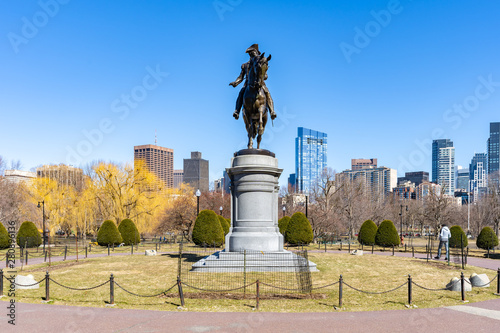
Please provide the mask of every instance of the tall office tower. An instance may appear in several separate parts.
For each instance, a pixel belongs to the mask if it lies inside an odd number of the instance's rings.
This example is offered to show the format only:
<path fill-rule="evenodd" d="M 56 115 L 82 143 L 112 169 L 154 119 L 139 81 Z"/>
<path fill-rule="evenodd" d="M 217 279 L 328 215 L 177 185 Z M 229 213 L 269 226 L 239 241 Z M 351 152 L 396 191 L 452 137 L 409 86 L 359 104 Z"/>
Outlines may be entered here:
<path fill-rule="evenodd" d="M 56 181 L 60 184 L 68 186 L 72 186 L 79 190 L 83 188 L 84 181 L 83 170 L 75 167 L 62 164 L 58 165 L 45 165 L 36 169 L 36 176 L 39 178 L 48 178 Z"/>
<path fill-rule="evenodd" d="M 469 173 L 469 168 L 463 168 L 459 166 L 457 166 L 456 175 L 456 190 L 463 190 L 468 191 L 469 187 L 469 177 L 470 171 Z"/>
<path fill-rule="evenodd" d="M 382 199 L 396 188 L 397 184 L 397 170 L 388 168 L 383 166 L 374 169 L 346 170 L 336 175 L 336 180 L 341 181 L 359 181 L 363 187 L 366 193 L 367 193 L 371 196 L 373 200 L 380 200 Z"/>
<path fill-rule="evenodd" d="M 473 157 L 470 164 L 469 168 L 470 192 L 472 192 L 473 196 L 471 201 L 474 202 L 480 199 L 482 195 L 487 192 L 487 173 L 486 166 L 487 168 L 488 159 L 487 154 L 483 153 L 476 153 Z"/>
<path fill-rule="evenodd" d="M 139 161 L 143 161 L 150 172 L 156 175 L 157 178 L 168 188 L 174 188 L 173 165 L 173 156 L 174 152 L 173 149 L 162 147 L 155 145 L 140 145 L 138 146 L 134 146 L 134 163 L 136 166 Z"/>
<path fill-rule="evenodd" d="M 188 184 L 194 188 L 195 190 L 198 189 L 203 192 L 209 191 L 209 164 L 208 160 L 201 159 L 203 153 L 199 152 L 191 152 L 191 159 L 184 159 L 184 171 L 183 182 Z"/>
<path fill-rule="evenodd" d="M 487 141 L 487 156 L 488 160 L 487 165 L 487 173 L 490 178 L 498 182 L 500 174 L 500 122 L 491 122 L 490 125 L 490 136 Z"/>
<path fill-rule="evenodd" d="M 451 140 L 447 139 L 440 139 L 436 140 L 433 140 L 432 147 L 432 181 L 442 186 L 446 195 L 454 196 L 455 184 L 455 149 Z"/>
<path fill-rule="evenodd" d="M 352 170 L 371 169 L 377 168 L 377 159 L 351 159 L 351 168 Z"/>
<path fill-rule="evenodd" d="M 173 181 L 174 183 L 173 187 L 175 188 L 179 188 L 183 181 L 183 170 L 181 169 L 177 170 L 173 170 Z"/>
<path fill-rule="evenodd" d="M 301 127 L 298 127 L 298 134 L 295 140 L 295 188 L 296 192 L 307 194 L 310 192 L 315 183 L 321 175 L 323 171 L 327 166 L 327 134 L 313 130 Z"/>

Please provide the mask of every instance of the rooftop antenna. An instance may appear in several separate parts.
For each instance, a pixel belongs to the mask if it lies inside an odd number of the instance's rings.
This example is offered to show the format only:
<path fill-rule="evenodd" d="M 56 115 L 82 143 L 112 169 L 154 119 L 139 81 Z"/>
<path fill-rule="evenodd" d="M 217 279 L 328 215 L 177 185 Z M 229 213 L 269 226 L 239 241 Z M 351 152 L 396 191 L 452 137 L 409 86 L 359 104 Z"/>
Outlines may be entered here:
<path fill-rule="evenodd" d="M 155 145 L 157 145 L 157 132 L 155 128 Z"/>

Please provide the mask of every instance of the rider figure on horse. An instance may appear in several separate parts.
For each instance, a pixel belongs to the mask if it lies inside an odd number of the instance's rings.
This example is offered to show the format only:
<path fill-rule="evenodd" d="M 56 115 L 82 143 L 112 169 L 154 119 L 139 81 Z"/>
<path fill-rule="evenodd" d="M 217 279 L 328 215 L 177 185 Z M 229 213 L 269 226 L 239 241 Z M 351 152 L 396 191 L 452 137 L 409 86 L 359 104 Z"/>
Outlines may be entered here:
<path fill-rule="evenodd" d="M 250 60 L 241 66 L 241 73 L 235 81 L 230 83 L 231 86 L 236 87 L 245 79 L 245 83 L 239 93 L 236 103 L 236 108 L 233 114 L 234 118 L 237 119 L 239 118 L 239 114 L 243 104 L 243 97 L 246 87 L 248 83 L 248 72 L 251 66 L 254 59 L 261 54 L 258 48 L 258 44 L 254 44 L 245 51 L 250 55 Z M 267 87 L 264 82 L 262 87 L 267 100 L 267 108 L 269 109 L 271 118 L 273 121 L 276 117 L 276 114 L 274 110 L 273 100 Z M 267 73 L 264 79 L 265 81 L 267 78 Z"/>

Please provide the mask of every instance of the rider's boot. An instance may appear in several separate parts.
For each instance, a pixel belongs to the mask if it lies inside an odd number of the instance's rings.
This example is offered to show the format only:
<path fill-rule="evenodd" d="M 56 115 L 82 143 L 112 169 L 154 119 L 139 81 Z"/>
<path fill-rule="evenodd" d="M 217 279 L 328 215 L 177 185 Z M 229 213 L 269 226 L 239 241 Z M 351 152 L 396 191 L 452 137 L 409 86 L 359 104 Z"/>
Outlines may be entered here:
<path fill-rule="evenodd" d="M 268 107 L 270 112 L 271 119 L 274 120 L 276 117 L 277 116 L 274 110 L 274 104 L 269 92 L 269 91 L 266 90 L 265 92 L 267 100 Z"/>

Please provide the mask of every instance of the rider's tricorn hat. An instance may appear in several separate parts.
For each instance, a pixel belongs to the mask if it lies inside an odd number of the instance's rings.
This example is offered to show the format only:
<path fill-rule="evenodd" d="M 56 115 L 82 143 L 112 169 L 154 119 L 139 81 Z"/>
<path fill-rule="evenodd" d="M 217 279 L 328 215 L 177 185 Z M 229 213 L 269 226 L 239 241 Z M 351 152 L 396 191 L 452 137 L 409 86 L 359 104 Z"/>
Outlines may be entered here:
<path fill-rule="evenodd" d="M 259 54 L 260 54 L 260 52 L 258 48 L 258 44 L 254 44 L 250 46 L 246 51 L 246 53 L 250 53 L 253 49 L 254 50 Z"/>

